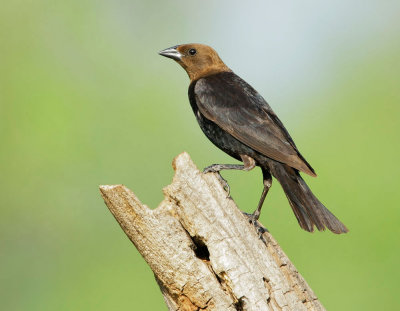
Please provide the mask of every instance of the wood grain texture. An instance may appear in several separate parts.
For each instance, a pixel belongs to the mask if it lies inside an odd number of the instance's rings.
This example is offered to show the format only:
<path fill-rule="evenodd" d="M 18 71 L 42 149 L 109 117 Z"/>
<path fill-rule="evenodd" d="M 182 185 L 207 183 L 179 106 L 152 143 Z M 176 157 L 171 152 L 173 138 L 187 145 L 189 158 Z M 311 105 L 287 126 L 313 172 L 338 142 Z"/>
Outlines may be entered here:
<path fill-rule="evenodd" d="M 214 174 L 202 174 L 196 167 L 187 153 L 182 153 L 173 160 L 175 174 L 172 184 L 164 188 L 165 198 L 157 208 L 153 210 L 142 204 L 132 191 L 122 185 L 100 186 L 100 190 L 106 204 L 126 234 L 136 247 L 153 271 L 169 310 L 325 310 L 305 281 L 292 264 L 273 237 L 267 232 L 260 239 L 254 227 L 248 223 L 247 219 L 237 207 L 232 199 L 226 198 L 226 193 Z"/>

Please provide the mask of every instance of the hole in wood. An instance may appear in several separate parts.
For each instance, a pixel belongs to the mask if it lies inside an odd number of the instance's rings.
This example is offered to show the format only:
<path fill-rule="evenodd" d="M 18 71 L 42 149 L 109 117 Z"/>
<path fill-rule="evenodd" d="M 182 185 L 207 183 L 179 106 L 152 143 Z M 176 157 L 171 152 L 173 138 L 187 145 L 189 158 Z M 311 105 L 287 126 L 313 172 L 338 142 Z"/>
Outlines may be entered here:
<path fill-rule="evenodd" d="M 241 297 L 234 305 L 235 309 L 238 311 L 243 311 L 244 303 L 243 297 Z"/>
<path fill-rule="evenodd" d="M 209 261 L 210 260 L 209 255 L 210 257 L 210 254 L 206 245 L 198 236 L 193 236 L 192 239 L 195 246 L 194 252 L 198 258 L 205 261 Z"/>

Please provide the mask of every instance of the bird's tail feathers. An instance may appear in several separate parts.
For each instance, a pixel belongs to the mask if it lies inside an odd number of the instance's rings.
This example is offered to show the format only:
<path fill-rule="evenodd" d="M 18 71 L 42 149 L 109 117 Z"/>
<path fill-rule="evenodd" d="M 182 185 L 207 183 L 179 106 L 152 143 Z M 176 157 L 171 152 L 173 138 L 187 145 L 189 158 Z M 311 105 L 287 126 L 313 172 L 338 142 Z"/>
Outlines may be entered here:
<path fill-rule="evenodd" d="M 284 164 L 274 161 L 267 164 L 273 176 L 279 181 L 282 186 L 300 226 L 305 230 L 310 232 L 314 232 L 314 225 L 320 232 L 327 228 L 334 233 L 339 234 L 349 232 L 345 225 L 341 222 L 316 198 L 300 175 L 298 171 Z"/>

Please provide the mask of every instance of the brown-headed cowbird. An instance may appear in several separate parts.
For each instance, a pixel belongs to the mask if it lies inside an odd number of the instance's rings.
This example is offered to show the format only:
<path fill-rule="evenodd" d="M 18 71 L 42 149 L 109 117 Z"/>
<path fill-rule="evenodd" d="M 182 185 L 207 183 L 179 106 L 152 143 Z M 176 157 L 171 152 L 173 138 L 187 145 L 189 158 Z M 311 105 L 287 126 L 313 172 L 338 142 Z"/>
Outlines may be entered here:
<path fill-rule="evenodd" d="M 235 164 L 215 164 L 205 168 L 204 172 L 218 172 L 225 169 L 252 170 L 256 165 L 262 169 L 264 188 L 257 208 L 251 216 L 253 224 L 259 217 L 261 208 L 272 182 L 271 174 L 279 181 L 287 197 L 300 226 L 306 231 L 313 232 L 315 226 L 320 231 L 326 228 L 337 234 L 349 231 L 313 194 L 298 172 L 303 172 L 311 176 L 316 176 L 314 170 L 300 153 L 291 137 L 280 120 L 268 104 L 256 90 L 229 69 L 211 47 L 200 44 L 183 44 L 162 50 L 159 54 L 177 61 L 186 71 L 190 79 L 190 84 L 188 93 L 191 106 L 201 128 L 207 137 L 219 148 L 234 158 L 243 162 L 243 165 Z"/>

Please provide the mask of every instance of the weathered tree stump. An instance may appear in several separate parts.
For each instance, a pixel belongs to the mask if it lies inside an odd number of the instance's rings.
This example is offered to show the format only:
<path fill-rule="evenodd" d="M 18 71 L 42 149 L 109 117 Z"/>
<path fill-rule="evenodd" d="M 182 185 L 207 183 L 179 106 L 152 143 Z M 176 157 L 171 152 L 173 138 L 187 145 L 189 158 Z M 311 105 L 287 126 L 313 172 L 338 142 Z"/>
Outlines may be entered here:
<path fill-rule="evenodd" d="M 325 310 L 311 289 L 270 234 L 265 231 L 261 240 L 254 227 L 226 194 L 215 174 L 202 174 L 196 167 L 187 153 L 182 153 L 173 160 L 175 174 L 172 184 L 164 188 L 165 198 L 157 208 L 153 210 L 142 204 L 136 196 L 123 185 L 100 186 L 100 190 L 106 204 L 126 234 L 152 269 L 154 273 L 169 310 L 321 310 Z"/>

